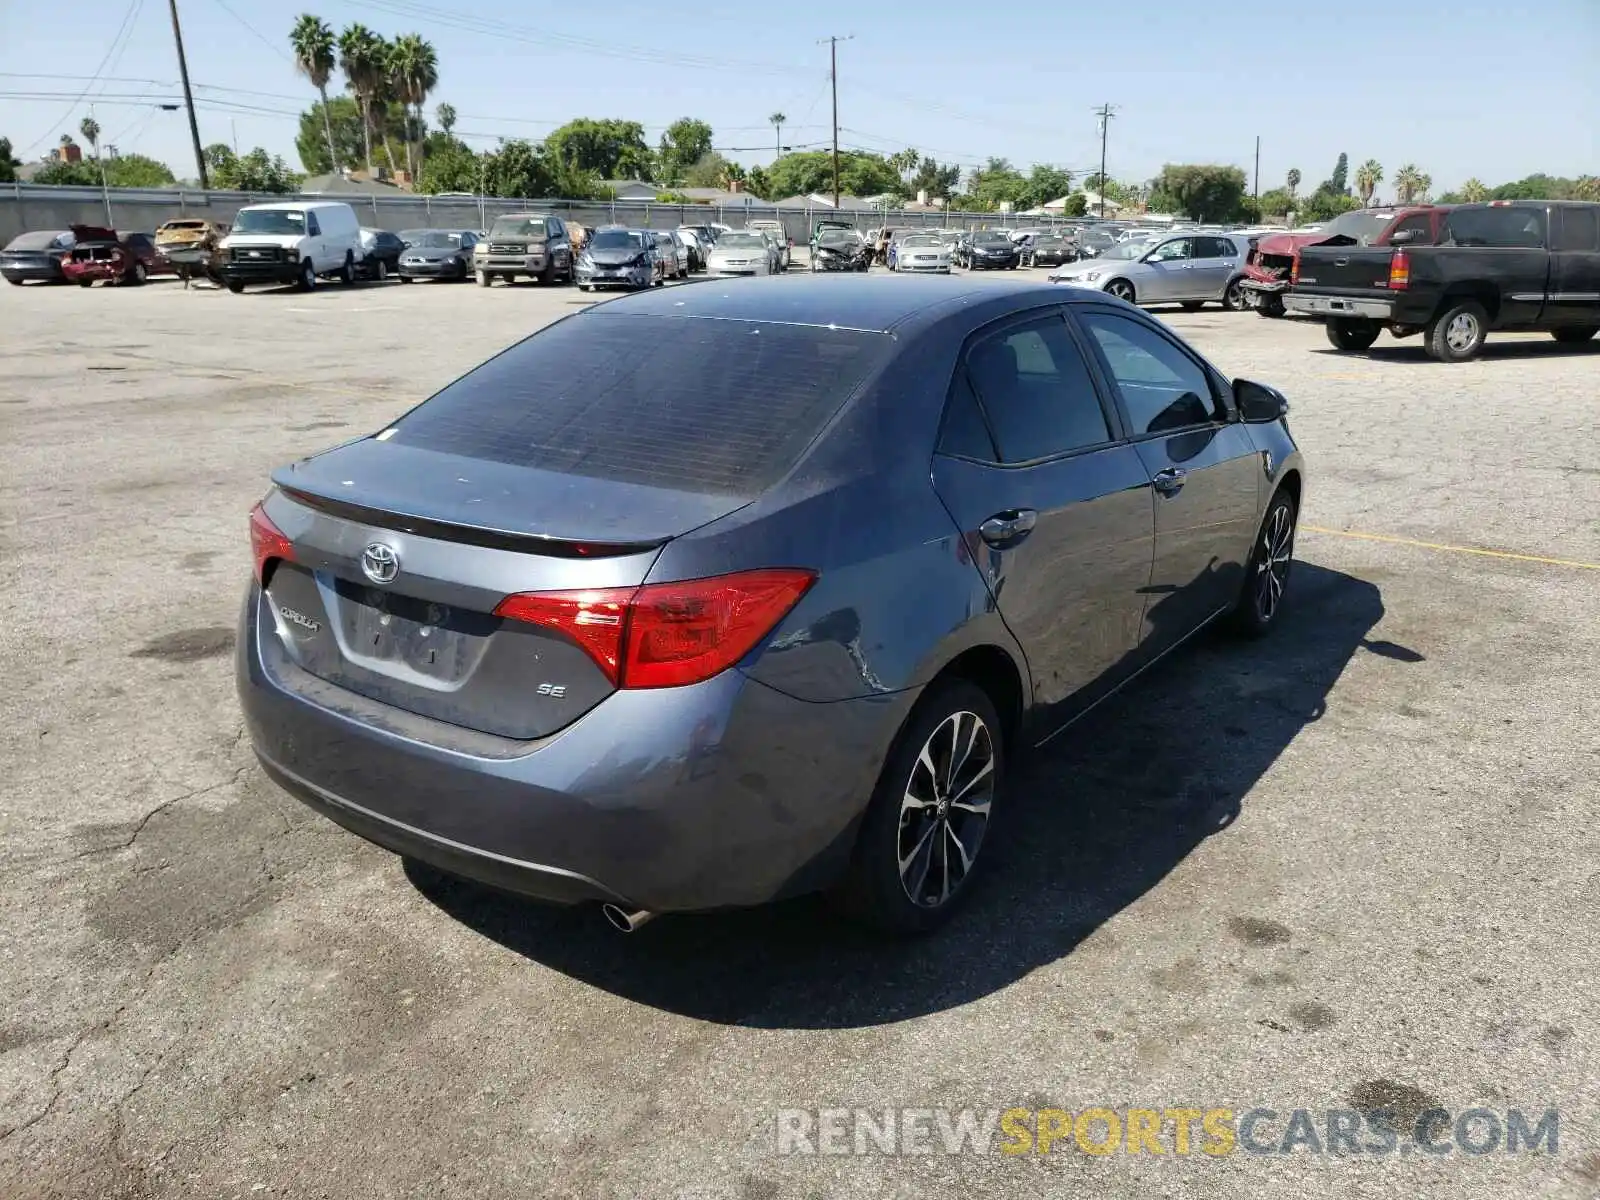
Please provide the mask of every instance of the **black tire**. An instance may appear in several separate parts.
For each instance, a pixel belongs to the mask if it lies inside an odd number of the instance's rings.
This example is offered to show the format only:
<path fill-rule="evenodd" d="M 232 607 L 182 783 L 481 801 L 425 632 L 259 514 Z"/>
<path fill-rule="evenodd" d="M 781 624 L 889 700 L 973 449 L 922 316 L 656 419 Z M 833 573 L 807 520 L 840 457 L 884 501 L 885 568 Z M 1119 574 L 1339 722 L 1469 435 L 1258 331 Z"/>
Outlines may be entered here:
<path fill-rule="evenodd" d="M 93 280 L 89 278 L 85 278 L 78 281 L 79 286 L 83 288 L 91 288 L 93 285 Z"/>
<path fill-rule="evenodd" d="M 908 719 L 889 754 L 859 830 L 848 871 L 830 897 L 847 915 L 886 932 L 905 935 L 929 932 L 946 922 L 971 891 L 971 883 L 988 860 L 983 851 L 991 840 L 991 813 L 1003 807 L 1007 745 L 996 707 L 986 692 L 965 679 L 951 679 L 930 689 Z M 953 793 L 981 806 L 981 811 L 947 802 Z M 967 754 L 955 760 L 969 733 L 974 737 Z M 956 761 L 954 787 L 947 778 L 947 766 Z M 972 758 L 987 753 L 986 761 Z"/>
<path fill-rule="evenodd" d="M 1186 312 L 1194 312 L 1199 311 L 1204 307 L 1205 301 L 1185 301 L 1181 303 L 1181 308 Z"/>
<path fill-rule="evenodd" d="M 553 283 L 555 275 L 555 268 L 553 258 L 537 275 L 537 283 L 542 287 L 549 286 Z"/>
<path fill-rule="evenodd" d="M 1594 338 L 1600 331 L 1600 327 L 1567 327 L 1556 329 L 1551 331 L 1552 336 L 1557 342 L 1565 344 L 1582 344 Z"/>
<path fill-rule="evenodd" d="M 136 261 L 123 278 L 123 283 L 133 286 L 142 286 L 147 282 L 148 276 L 147 270 L 144 264 Z"/>
<path fill-rule="evenodd" d="M 1224 310 L 1232 312 L 1241 311 L 1249 306 L 1247 290 L 1243 285 L 1243 277 L 1231 280 L 1224 290 L 1222 297 L 1222 303 Z"/>
<path fill-rule="evenodd" d="M 338 279 L 343 285 L 348 285 L 354 282 L 356 274 L 352 252 L 347 251 L 343 264 L 337 274 Z"/>
<path fill-rule="evenodd" d="M 244 282 L 236 280 L 227 280 L 225 285 L 230 293 L 239 294 L 244 291 Z"/>
<path fill-rule="evenodd" d="M 22 286 L 25 281 L 20 278 L 10 276 L 6 276 L 6 282 L 14 286 Z"/>
<path fill-rule="evenodd" d="M 414 281 L 412 277 L 401 274 L 397 276 L 401 284 L 410 284 Z"/>
<path fill-rule="evenodd" d="M 1280 319 L 1286 317 L 1286 310 L 1281 296 L 1277 294 L 1267 293 L 1258 294 L 1255 310 L 1259 317 L 1273 319 Z"/>
<path fill-rule="evenodd" d="M 1488 319 L 1484 308 L 1473 299 L 1452 303 L 1433 321 L 1428 325 L 1424 334 L 1424 343 L 1428 354 L 1437 361 L 1451 363 L 1465 362 L 1477 356 L 1486 341 Z"/>
<path fill-rule="evenodd" d="M 308 258 L 303 260 L 297 287 L 302 292 L 312 292 L 316 285 L 316 276 L 312 261 Z"/>
<path fill-rule="evenodd" d="M 493 276 L 487 272 L 479 269 L 476 273 L 476 280 L 479 286 L 487 288 L 493 283 Z"/>
<path fill-rule="evenodd" d="M 1134 286 L 1126 280 L 1116 279 L 1107 283 L 1104 289 L 1107 294 L 1130 303 L 1136 303 L 1136 292 Z"/>
<path fill-rule="evenodd" d="M 1294 542 L 1297 530 L 1297 507 L 1292 495 L 1280 488 L 1270 503 L 1254 542 L 1236 605 L 1231 615 L 1231 623 L 1236 633 L 1253 638 L 1265 637 L 1279 622 L 1293 565 Z"/>
<path fill-rule="evenodd" d="M 1373 345 L 1381 331 L 1381 326 L 1375 321 L 1362 318 L 1332 318 L 1325 323 L 1325 332 L 1328 340 L 1333 347 L 1344 352 L 1359 352 L 1367 350 Z"/>
<path fill-rule="evenodd" d="M 372 276 L 375 282 L 385 282 L 388 275 L 388 270 L 386 262 L 382 259 L 378 259 L 373 267 Z M 401 275 L 402 282 L 410 282 L 409 278 Z"/>

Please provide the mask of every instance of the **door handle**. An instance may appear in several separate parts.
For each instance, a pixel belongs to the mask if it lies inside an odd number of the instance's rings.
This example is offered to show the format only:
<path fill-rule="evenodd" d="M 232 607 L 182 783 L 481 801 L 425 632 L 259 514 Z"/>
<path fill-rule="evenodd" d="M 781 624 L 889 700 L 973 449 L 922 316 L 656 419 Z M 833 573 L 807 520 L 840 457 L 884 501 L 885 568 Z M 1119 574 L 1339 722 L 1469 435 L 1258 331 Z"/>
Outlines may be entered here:
<path fill-rule="evenodd" d="M 1004 511 L 987 519 L 978 527 L 980 535 L 986 543 L 997 548 L 1006 548 L 1019 542 L 1034 529 L 1037 519 L 1037 511 L 1028 509 Z"/>
<path fill-rule="evenodd" d="M 1157 491 L 1166 496 L 1176 495 L 1182 488 L 1186 480 L 1187 472 L 1184 468 L 1169 467 L 1157 472 L 1153 477 L 1152 482 Z"/>

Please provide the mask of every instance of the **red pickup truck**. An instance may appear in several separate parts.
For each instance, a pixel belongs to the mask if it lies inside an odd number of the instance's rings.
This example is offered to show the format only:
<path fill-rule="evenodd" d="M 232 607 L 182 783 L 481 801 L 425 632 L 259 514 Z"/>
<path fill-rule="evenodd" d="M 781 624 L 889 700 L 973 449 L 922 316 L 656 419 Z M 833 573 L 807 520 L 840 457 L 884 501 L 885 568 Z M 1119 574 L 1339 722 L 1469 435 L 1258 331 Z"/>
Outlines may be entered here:
<path fill-rule="evenodd" d="M 1315 230 L 1270 235 L 1262 238 L 1246 260 L 1242 285 L 1249 302 L 1262 317 L 1284 317 L 1283 294 L 1290 286 L 1294 262 L 1301 248 L 1344 239 L 1343 244 L 1380 246 L 1388 244 L 1394 233 L 1404 229 L 1422 234 L 1413 244 L 1433 244 L 1439 238 L 1447 206 L 1407 206 L 1355 210 L 1341 215 Z"/>

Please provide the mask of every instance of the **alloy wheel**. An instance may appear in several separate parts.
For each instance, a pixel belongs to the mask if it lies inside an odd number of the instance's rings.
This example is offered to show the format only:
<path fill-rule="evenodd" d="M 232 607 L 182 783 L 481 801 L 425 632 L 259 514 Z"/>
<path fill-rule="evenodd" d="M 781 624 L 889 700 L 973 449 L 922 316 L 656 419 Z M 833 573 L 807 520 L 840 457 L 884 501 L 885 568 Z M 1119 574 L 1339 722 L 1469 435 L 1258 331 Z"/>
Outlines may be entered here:
<path fill-rule="evenodd" d="M 1236 280 L 1227 288 L 1225 295 L 1225 305 L 1231 311 L 1239 311 L 1248 306 L 1247 292 L 1242 283 Z"/>
<path fill-rule="evenodd" d="M 1473 314 L 1466 312 L 1459 312 L 1451 319 L 1445 331 L 1445 340 L 1451 350 L 1456 353 L 1462 353 L 1471 348 L 1478 338 L 1478 322 Z"/>
<path fill-rule="evenodd" d="M 1118 280 L 1112 283 L 1106 289 L 1108 294 L 1118 299 L 1132 303 L 1134 296 L 1133 289 L 1127 282 Z"/>
<path fill-rule="evenodd" d="M 945 718 L 929 736 L 916 759 L 902 797 L 897 838 L 898 869 L 905 895 L 919 908 L 936 909 L 947 903 L 970 875 L 987 829 L 995 783 L 995 750 L 992 732 L 981 716 L 962 709 Z"/>
<path fill-rule="evenodd" d="M 1263 622 L 1270 622 L 1278 610 L 1285 590 L 1293 554 L 1294 525 L 1289 504 L 1279 504 L 1274 509 L 1263 532 L 1257 564 L 1256 603 L 1258 614 Z"/>

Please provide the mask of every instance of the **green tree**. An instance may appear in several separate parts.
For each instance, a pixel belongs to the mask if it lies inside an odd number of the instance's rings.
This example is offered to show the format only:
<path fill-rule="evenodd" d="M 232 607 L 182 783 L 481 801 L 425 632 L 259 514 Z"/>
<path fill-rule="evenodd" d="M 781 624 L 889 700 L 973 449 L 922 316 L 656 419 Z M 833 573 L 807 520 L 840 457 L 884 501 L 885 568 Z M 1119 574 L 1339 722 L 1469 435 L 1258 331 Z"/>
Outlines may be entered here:
<path fill-rule="evenodd" d="M 92 157 L 99 158 L 98 144 L 101 130 L 96 120 L 92 117 L 85 117 L 80 123 L 80 133 L 89 146 Z"/>
<path fill-rule="evenodd" d="M 730 172 L 732 165 L 721 155 L 713 151 L 708 151 L 682 171 L 679 180 L 683 187 L 716 188 L 725 187 L 731 178 Z"/>
<path fill-rule="evenodd" d="M 355 23 L 345 29 L 338 38 L 339 64 L 346 78 L 348 88 L 356 97 L 362 120 L 364 161 L 369 172 L 373 169 L 372 147 L 374 130 L 374 114 L 386 85 L 388 66 L 385 42 L 363 24 Z"/>
<path fill-rule="evenodd" d="M 1322 185 L 1324 189 L 1341 194 L 1348 194 L 1348 156 L 1347 152 L 1340 152 L 1332 176 Z"/>
<path fill-rule="evenodd" d="M 1031 193 L 1028 182 L 1006 159 L 991 157 L 976 174 L 968 191 L 969 203 L 978 211 L 996 211 L 1005 203 L 1015 210 L 1026 209 Z"/>
<path fill-rule="evenodd" d="M 435 110 L 436 122 L 447 137 L 451 137 L 457 120 L 457 113 L 453 106 L 447 103 L 441 103 Z"/>
<path fill-rule="evenodd" d="M 1282 217 L 1295 208 L 1295 200 L 1286 188 L 1273 188 L 1261 195 L 1259 205 L 1260 212 L 1263 217 Z"/>
<path fill-rule="evenodd" d="M 774 126 L 775 135 L 776 153 L 781 156 L 782 152 L 782 142 L 781 131 L 782 127 L 788 120 L 786 114 L 781 111 L 776 111 L 769 115 L 768 122 Z"/>
<path fill-rule="evenodd" d="M 773 199 L 773 194 L 770 182 L 765 169 L 759 166 L 754 166 L 749 169 L 744 186 L 745 191 L 761 199 Z"/>
<path fill-rule="evenodd" d="M 1241 210 L 1247 184 L 1245 172 L 1238 167 L 1217 165 L 1168 165 L 1164 166 L 1156 181 L 1153 196 L 1160 194 L 1171 198 L 1182 214 L 1197 221 L 1220 222 L 1236 219 Z"/>
<path fill-rule="evenodd" d="M 1354 210 L 1360 207 L 1359 199 L 1341 192 L 1319 190 L 1303 200 L 1298 216 L 1302 222 L 1317 222 L 1326 221 L 1345 212 Z"/>
<path fill-rule="evenodd" d="M 104 160 L 105 182 L 110 187 L 147 188 L 170 186 L 175 182 L 173 174 L 165 164 L 143 155 L 127 154 Z M 69 162 L 52 160 L 41 167 L 33 176 L 33 182 L 67 186 L 100 187 L 100 168 L 92 161 Z"/>
<path fill-rule="evenodd" d="M 222 143 L 215 143 L 204 150 L 212 185 L 220 189 L 281 194 L 293 192 L 299 187 L 302 178 L 290 169 L 280 157 L 269 155 L 265 149 L 257 147 L 243 155 L 236 155 L 232 148 Z"/>
<path fill-rule="evenodd" d="M 389 49 L 389 73 L 395 98 L 410 115 L 404 123 L 406 135 L 405 140 L 408 168 L 414 177 L 420 166 L 420 146 L 426 130 L 422 111 L 424 103 L 438 82 L 438 63 L 434 47 L 418 34 L 409 34 L 398 38 Z"/>
<path fill-rule="evenodd" d="M 497 151 L 487 156 L 484 166 L 485 189 L 489 195 L 507 198 L 536 198 L 550 195 L 553 185 L 553 176 L 547 156 L 532 143 L 520 138 L 501 143 Z"/>
<path fill-rule="evenodd" d="M 331 27 L 319 17 L 306 13 L 296 20 L 289 37 L 297 71 L 306 77 L 319 93 L 329 165 L 324 170 L 338 171 L 341 161 L 335 143 L 329 115 L 327 85 L 337 64 L 336 41 Z M 303 150 L 300 157 L 306 162 Z"/>
<path fill-rule="evenodd" d="M 9 138 L 0 137 L 0 182 L 11 182 L 16 179 L 15 170 L 21 164 L 14 157 L 12 144 Z"/>
<path fill-rule="evenodd" d="M 933 157 L 924 156 L 917 165 L 909 185 L 912 193 L 925 193 L 929 199 L 939 198 L 948 202 L 959 192 L 962 172 L 959 165 L 938 163 Z"/>
<path fill-rule="evenodd" d="M 1584 198 L 1578 195 L 1580 181 L 1551 176 L 1544 173 L 1536 173 L 1522 179 L 1497 186 L 1492 191 L 1490 199 L 1528 200 L 1549 199 L 1555 200 Z"/>
<path fill-rule="evenodd" d="M 1489 199 L 1489 190 L 1486 185 L 1476 178 L 1470 178 L 1460 187 L 1460 197 L 1463 202 L 1474 203 Z"/>
<path fill-rule="evenodd" d="M 1302 172 L 1297 168 L 1291 168 L 1288 172 L 1286 178 L 1287 192 L 1292 202 L 1296 195 L 1297 189 L 1302 180 Z"/>
<path fill-rule="evenodd" d="M 713 129 L 707 122 L 685 116 L 670 124 L 660 140 L 659 161 L 659 176 L 663 182 L 674 184 L 683 183 L 683 175 L 690 167 L 712 153 Z"/>
<path fill-rule="evenodd" d="M 1574 181 L 1572 192 L 1573 199 L 1591 202 L 1600 202 L 1600 176 L 1588 175 Z"/>
<path fill-rule="evenodd" d="M 1355 178 L 1356 190 L 1364 207 L 1370 206 L 1377 187 L 1384 177 L 1384 172 L 1380 163 L 1375 159 L 1369 159 L 1357 169 Z"/>
<path fill-rule="evenodd" d="M 417 193 L 436 194 L 446 192 L 468 192 L 477 194 L 483 186 L 485 158 L 475 154 L 458 141 L 450 139 L 426 152 L 414 186 Z M 430 142 L 435 138 L 443 135 L 430 135 Z"/>
<path fill-rule="evenodd" d="M 1399 168 L 1394 179 L 1397 202 L 1402 205 L 1411 204 L 1426 191 L 1431 181 L 1414 164 L 1406 163 Z"/>
<path fill-rule="evenodd" d="M 543 142 L 546 152 L 573 170 L 588 173 L 603 179 L 630 178 L 650 179 L 654 172 L 653 157 L 640 123 L 618 119 L 578 118 L 553 131 Z"/>
<path fill-rule="evenodd" d="M 1087 198 L 1082 191 L 1067 195 L 1065 206 L 1062 211 L 1062 215 L 1075 217 L 1087 215 Z"/>
<path fill-rule="evenodd" d="M 336 164 L 353 165 L 362 161 L 366 137 L 364 124 L 358 101 L 350 97 L 336 95 L 324 106 L 320 101 L 301 114 L 295 144 L 302 165 L 309 174 L 324 174 L 336 170 Z M 327 147 L 330 135 L 334 146 L 332 154 Z"/>
<path fill-rule="evenodd" d="M 766 171 L 771 197 L 780 199 L 797 194 L 832 194 L 832 154 L 819 151 L 805 151 L 787 154 L 773 163 Z M 882 156 L 858 152 L 840 152 L 840 189 L 843 194 L 863 196 L 902 192 L 903 184 L 898 175 Z"/>
<path fill-rule="evenodd" d="M 1032 167 L 1028 177 L 1028 193 L 1027 202 L 1030 207 L 1039 206 L 1068 195 L 1072 192 L 1073 177 L 1071 172 L 1047 165 L 1040 164 Z"/>

